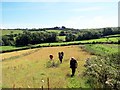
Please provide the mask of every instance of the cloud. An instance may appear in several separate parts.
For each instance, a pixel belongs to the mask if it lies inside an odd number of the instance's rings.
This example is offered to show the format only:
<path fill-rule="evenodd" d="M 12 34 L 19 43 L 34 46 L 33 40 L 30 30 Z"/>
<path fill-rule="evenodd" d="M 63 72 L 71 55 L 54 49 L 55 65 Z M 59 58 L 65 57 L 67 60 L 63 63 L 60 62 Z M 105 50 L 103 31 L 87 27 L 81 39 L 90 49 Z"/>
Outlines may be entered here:
<path fill-rule="evenodd" d="M 86 16 L 79 16 L 75 17 L 72 17 L 62 22 L 47 24 L 28 24 L 30 23 L 24 24 L 26 23 L 22 24 L 24 23 L 20 24 L 6 24 L 1 26 L 3 27 L 0 27 L 1 28 L 39 28 L 52 27 L 59 26 L 63 26 L 63 25 L 69 28 L 83 29 L 90 28 L 96 28 L 111 27 L 117 27 L 118 25 L 118 18 L 115 16 L 108 17 L 102 16 L 84 17 Z"/>
<path fill-rule="evenodd" d="M 64 21 L 64 24 L 66 27 L 77 28 L 81 29 L 86 28 L 95 28 L 110 27 L 117 27 L 118 25 L 117 19 L 118 20 L 116 16 L 108 17 L 102 16 L 88 17 L 90 18 L 86 17 L 82 16 L 83 17 L 79 16 L 77 17 L 72 17 L 72 18 L 68 20 L 67 19 L 65 23 Z"/>

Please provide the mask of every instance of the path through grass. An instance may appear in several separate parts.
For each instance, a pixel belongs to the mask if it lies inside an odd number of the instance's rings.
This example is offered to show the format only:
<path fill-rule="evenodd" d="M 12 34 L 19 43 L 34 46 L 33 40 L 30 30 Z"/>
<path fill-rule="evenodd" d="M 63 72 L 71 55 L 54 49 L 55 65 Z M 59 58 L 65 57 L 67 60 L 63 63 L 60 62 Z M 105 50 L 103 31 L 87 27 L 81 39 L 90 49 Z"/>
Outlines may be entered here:
<path fill-rule="evenodd" d="M 16 58 L 12 60 L 6 60 L 2 62 L 1 61 L 3 67 L 2 68 L 3 73 L 2 74 L 3 83 L 3 87 L 12 87 L 15 83 L 15 87 L 20 87 L 29 88 L 27 87 L 36 88 L 41 88 L 42 84 L 44 87 L 45 88 L 47 88 L 47 77 L 49 77 L 50 81 L 50 88 L 76 88 L 81 87 L 85 88 L 90 86 L 85 83 L 85 79 L 82 75 L 82 71 L 83 72 L 85 68 L 84 67 L 85 59 L 92 56 L 90 54 L 84 51 L 79 47 L 81 46 L 63 46 L 61 47 L 54 47 L 38 48 L 36 49 L 37 51 L 35 52 L 22 57 Z M 65 55 L 63 60 L 63 64 L 59 65 L 58 67 L 48 68 L 47 69 L 46 65 L 49 60 L 49 54 L 53 54 L 54 56 L 54 62 L 58 62 L 58 52 L 60 51 L 64 51 Z M 72 78 L 70 77 L 71 71 L 69 67 L 69 60 L 73 55 L 78 61 L 78 66 L 75 77 Z M 35 49 L 31 49 L 29 50 L 24 50 L 15 52 L 7 53 L 2 54 L 2 58 L 9 58 L 9 56 L 19 55 L 23 54 L 27 52 L 31 52 Z M 44 80 L 44 82 L 41 81 Z"/>

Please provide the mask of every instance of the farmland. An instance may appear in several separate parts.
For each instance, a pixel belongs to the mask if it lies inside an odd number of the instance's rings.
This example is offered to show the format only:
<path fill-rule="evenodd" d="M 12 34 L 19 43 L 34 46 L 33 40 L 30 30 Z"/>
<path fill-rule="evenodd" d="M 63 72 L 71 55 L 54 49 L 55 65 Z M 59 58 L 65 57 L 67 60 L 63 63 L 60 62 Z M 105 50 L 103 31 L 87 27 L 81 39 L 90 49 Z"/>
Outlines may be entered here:
<path fill-rule="evenodd" d="M 120 42 L 118 41 L 120 34 L 118 33 L 120 33 L 118 29 L 118 27 L 103 28 L 97 29 L 84 29 L 86 30 L 78 29 L 72 29 L 63 27 L 65 28 L 63 29 L 58 29 L 60 28 L 55 29 L 56 27 L 54 28 L 37 29 L 23 29 L 15 30 L 17 29 L 13 30 L 12 29 L 6 30 L 4 28 L 2 35 L 2 39 L 0 41 L 0 45 L 3 46 L 26 46 L 33 45 L 35 46 L 36 44 L 51 43 L 62 43 L 66 42 L 70 44 L 71 44 L 71 42 L 76 44 L 81 43 L 97 43 L 101 42 L 112 43 L 116 43 Z"/>
<path fill-rule="evenodd" d="M 88 58 L 94 57 L 99 54 L 100 55 L 107 55 L 107 53 L 117 53 L 118 49 L 118 45 L 116 44 L 94 44 L 90 45 L 79 45 L 52 47 L 47 47 L 32 49 L 25 50 L 12 52 L 8 53 L 3 53 L 2 56 L 2 62 L 3 66 L 2 68 L 3 74 L 2 72 L 3 78 L 3 83 L 2 87 L 5 88 L 9 87 L 13 87 L 14 84 L 16 86 L 14 87 L 29 88 L 41 88 L 42 84 L 44 88 L 47 88 L 47 79 L 49 76 L 50 82 L 50 88 L 80 88 L 80 87 L 84 88 L 88 88 L 92 87 L 88 84 L 90 83 L 86 83 L 87 79 L 83 76 L 83 72 L 85 71 L 84 63 L 85 65 L 85 60 Z M 77 71 L 75 77 L 72 78 L 70 77 L 71 71 L 69 67 L 69 60 L 71 56 L 74 56 L 78 61 L 78 66 Z M 48 68 L 47 66 L 49 66 L 49 59 L 48 55 L 53 53 L 54 57 L 54 62 L 59 65 L 56 67 L 52 67 Z M 64 51 L 65 55 L 63 62 L 63 64 L 60 64 L 58 60 L 58 52 L 60 51 Z M 92 55 L 93 52 L 95 55 Z M 44 82 L 41 81 L 44 80 Z M 93 51 L 92 53 L 90 52 Z"/>
<path fill-rule="evenodd" d="M 97 31 L 97 35 L 95 30 L 89 31 L 91 30 L 82 31 L 76 30 L 78 31 L 68 30 L 70 31 L 64 30 L 63 31 L 57 30 L 47 30 L 43 31 L 35 30 L 34 31 L 30 30 L 31 31 L 18 32 L 14 29 L 13 32 L 4 30 L 3 37 L 1 41 L 3 44 L 3 46 L 0 46 L 0 51 L 6 53 L 1 53 L 2 59 L 1 64 L 2 62 L 2 82 L 3 80 L 2 87 L 5 88 L 13 88 L 11 87 L 20 88 L 40 88 L 42 87 L 47 88 L 47 80 L 49 77 L 50 83 L 50 88 L 96 88 L 100 87 L 104 88 L 105 82 L 106 81 L 101 80 L 101 76 L 105 73 L 107 73 L 101 70 L 100 69 L 99 64 L 103 65 L 104 66 L 110 67 L 112 71 L 109 69 L 106 71 L 113 74 L 113 75 L 112 80 L 113 78 L 116 83 L 117 81 L 114 77 L 116 77 L 117 79 L 117 71 L 116 67 L 118 67 L 119 69 L 117 62 L 118 64 L 117 55 L 119 46 L 118 44 L 120 40 L 119 39 L 120 35 L 117 29 L 112 29 L 110 30 L 114 33 L 110 34 L 106 34 L 106 31 L 107 33 L 109 29 L 105 28 L 107 29 L 102 29 L 101 31 Z M 71 73 L 71 71 L 69 67 L 69 61 L 72 56 L 76 58 L 78 62 L 78 67 L 76 73 L 74 77 L 70 77 Z M 62 50 L 65 54 L 63 61 L 61 65 L 58 59 L 58 52 Z M 52 62 L 49 59 L 49 54 L 53 54 L 54 58 Z M 86 65 L 86 59 L 89 59 L 90 63 L 90 64 Z M 106 65 L 100 63 L 101 57 L 105 64 Z M 96 67 L 98 68 L 93 67 L 94 64 L 99 66 Z M 99 71 L 94 75 L 95 70 Z M 102 72 L 102 75 L 99 75 L 99 72 Z M 54 61 L 55 66 L 52 66 Z M 115 69 L 115 73 L 114 75 L 113 72 Z M 103 67 L 103 69 L 106 69 L 106 67 Z M 4 32 L 6 31 L 7 33 Z M 97 77 L 92 77 L 95 76 Z"/>
<path fill-rule="evenodd" d="M 118 53 L 118 50 L 120 46 L 116 44 L 90 44 L 92 45 L 87 45 L 85 46 L 85 50 L 86 50 L 92 54 L 104 56 L 111 54 Z"/>
<path fill-rule="evenodd" d="M 61 31 L 62 30 L 45 30 L 48 32 L 54 32 L 59 34 Z"/>
<path fill-rule="evenodd" d="M 67 42 L 63 42 L 49 43 L 45 43 L 33 45 L 30 46 L 33 47 L 41 47 L 39 46 L 43 47 L 56 46 L 62 46 L 71 45 L 72 43 L 72 45 L 76 44 L 89 43 L 94 43 L 92 42 L 96 43 L 95 42 L 99 43 L 104 42 L 118 42 L 119 38 L 117 37 L 112 37 L 110 38 L 103 38 L 97 39 L 87 40 L 77 41 Z M 21 47 L 9 46 L 0 46 L 0 50 L 2 51 L 9 50 L 13 50 L 22 48 L 26 48 L 25 47 Z M 63 40 L 64 40 L 65 37 L 63 36 L 58 37 Z M 28 47 L 29 49 L 29 46 L 25 46 Z"/>
<path fill-rule="evenodd" d="M 71 87 L 77 88 L 81 87 L 86 88 L 84 87 L 89 87 L 89 85 L 85 84 L 85 78 L 82 77 L 82 72 L 84 69 L 85 58 L 91 57 L 93 56 L 88 53 L 81 50 L 80 46 L 63 46 L 61 47 L 53 47 L 41 48 L 26 50 L 2 54 L 3 62 L 2 61 L 3 67 L 2 66 L 3 76 L 3 87 L 11 87 L 15 84 L 16 87 L 28 88 L 30 86 L 31 88 L 34 87 L 38 88 L 41 87 L 42 83 L 41 81 L 42 79 L 46 81 L 43 84 L 47 89 L 46 82 L 48 76 L 50 80 L 50 87 L 53 88 L 73 88 Z M 49 60 L 48 54 L 52 54 L 54 55 L 54 60 L 56 63 L 60 63 L 58 61 L 58 56 L 57 56 L 59 51 L 64 51 L 65 55 L 63 62 L 63 64 L 61 64 L 57 67 L 50 68 L 46 68 L 46 65 Z M 71 56 L 74 56 L 78 61 L 78 66 L 79 64 L 76 74 L 76 76 L 72 78 L 70 76 L 71 72 L 69 66 L 69 60 Z M 20 57 L 15 58 L 13 57 L 18 56 Z M 33 53 L 30 53 L 31 52 Z M 29 54 L 26 54 L 27 53 Z"/>
<path fill-rule="evenodd" d="M 95 55 L 106 55 L 107 57 L 107 53 L 118 53 L 118 45 L 116 44 L 94 44 L 90 45 L 77 45 L 67 46 L 51 47 L 47 47 L 32 49 L 25 50 L 12 52 L 8 53 L 3 53 L 2 56 L 2 66 L 3 64 L 2 71 L 3 71 L 2 74 L 3 83 L 2 87 L 4 88 L 13 87 L 14 84 L 18 89 L 19 87 L 24 88 L 41 88 L 42 84 L 44 88 L 47 88 L 47 78 L 51 79 L 50 80 L 50 88 L 88 88 L 92 87 L 88 84 L 90 83 L 86 83 L 87 79 L 88 78 L 84 77 L 84 71 L 86 70 L 84 66 L 86 62 L 85 60 L 88 58 L 92 58 L 96 57 Z M 78 63 L 78 67 L 75 76 L 72 78 L 70 77 L 71 71 L 69 67 L 69 60 L 71 56 L 73 56 L 77 59 Z M 54 62 L 59 65 L 56 67 L 48 67 L 49 65 L 49 54 L 53 54 L 54 56 Z M 59 62 L 58 57 L 58 53 L 59 51 L 63 51 L 65 54 L 62 65 Z M 94 52 L 94 55 L 91 55 L 93 54 Z M 41 81 L 45 80 L 44 81 L 44 82 Z M 92 53 L 90 52 L 93 51 Z"/>
<path fill-rule="evenodd" d="M 32 30 L 34 31 L 30 30 L 27 32 L 29 33 L 24 36 L 28 36 L 27 35 L 29 36 L 30 33 L 29 32 L 31 32 L 31 34 L 34 33 L 37 35 L 34 35 L 35 34 L 31 35 L 34 36 L 34 37 L 31 37 L 31 38 L 35 38 L 35 37 L 36 36 L 38 36 L 38 32 L 39 34 L 40 32 L 39 36 L 44 33 L 48 32 L 52 33 L 50 32 L 53 32 L 57 34 L 56 38 L 54 42 L 49 42 L 47 40 L 45 44 L 44 41 L 45 41 L 44 38 L 45 37 L 44 35 L 43 38 L 44 39 L 37 40 L 40 38 L 42 38 L 42 37 L 36 37 L 37 38 L 39 38 L 31 42 L 37 42 L 33 45 L 30 43 L 31 44 L 27 44 L 27 46 L 16 47 L 15 43 L 16 44 L 17 43 L 16 38 L 18 36 L 20 36 L 18 34 L 24 33 L 22 32 L 27 30 L 21 30 L 23 29 L 20 30 L 2 30 L 2 36 L 5 36 L 2 39 L 4 40 L 0 41 L 3 46 L 0 46 L 0 51 L 15 50 L 25 48 L 34 47 L 32 48 L 39 47 L 60 46 L 73 45 L 87 43 L 94 43 L 92 44 L 99 43 L 118 43 L 118 42 L 120 35 L 120 34 L 108 35 L 100 38 L 94 39 L 82 40 L 66 41 L 66 37 L 70 37 L 64 34 L 67 33 L 68 33 L 68 34 L 73 32 L 74 33 L 79 32 L 77 31 L 73 31 L 75 32 L 68 30 L 69 31 L 65 30 L 48 30 L 42 31 L 38 30 L 36 31 Z M 20 44 L 23 43 L 25 42 L 22 42 L 26 40 L 21 40 Z M 63 32 L 62 36 L 58 35 L 62 32 Z M 6 35 L 10 35 L 11 36 L 6 36 Z M 86 32 L 86 31 L 82 31 L 82 32 Z M 29 43 L 31 40 L 32 39 L 30 39 Z M 88 32 L 89 32 L 89 30 L 87 31 Z M 28 41 L 27 39 L 26 41 Z M 39 41 L 39 44 L 38 42 Z"/>
<path fill-rule="evenodd" d="M 1 31 L 2 35 L 7 35 L 14 34 L 18 34 L 24 32 L 21 30 L 3 30 Z"/>

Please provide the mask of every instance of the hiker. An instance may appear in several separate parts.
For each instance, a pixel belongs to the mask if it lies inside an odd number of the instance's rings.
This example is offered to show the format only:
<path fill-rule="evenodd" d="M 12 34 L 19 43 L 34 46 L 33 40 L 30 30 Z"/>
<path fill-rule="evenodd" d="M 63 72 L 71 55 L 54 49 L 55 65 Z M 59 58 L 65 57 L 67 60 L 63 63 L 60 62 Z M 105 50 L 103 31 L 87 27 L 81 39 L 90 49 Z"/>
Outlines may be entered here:
<path fill-rule="evenodd" d="M 49 56 L 50 60 L 54 59 L 53 58 L 53 55 L 51 53 Z"/>
<path fill-rule="evenodd" d="M 74 76 L 77 66 L 77 62 L 75 58 L 73 56 L 70 60 L 70 68 L 72 69 L 72 73 L 71 77 Z"/>
<path fill-rule="evenodd" d="M 63 52 L 59 52 L 58 54 L 60 62 L 62 63 L 62 61 L 64 54 Z"/>
<path fill-rule="evenodd" d="M 64 56 L 64 52 L 61 52 L 62 58 Z"/>

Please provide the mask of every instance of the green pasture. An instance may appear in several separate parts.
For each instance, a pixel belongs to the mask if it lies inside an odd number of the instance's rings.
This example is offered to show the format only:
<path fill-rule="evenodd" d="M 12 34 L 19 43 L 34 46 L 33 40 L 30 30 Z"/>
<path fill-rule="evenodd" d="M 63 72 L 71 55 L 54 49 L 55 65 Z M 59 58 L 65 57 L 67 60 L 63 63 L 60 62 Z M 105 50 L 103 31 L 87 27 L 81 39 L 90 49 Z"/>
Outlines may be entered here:
<path fill-rule="evenodd" d="M 57 36 L 57 38 L 61 41 L 65 41 L 65 37 L 67 36 Z"/>
<path fill-rule="evenodd" d="M 54 32 L 59 34 L 61 31 L 62 30 L 45 30 L 48 32 Z"/>
<path fill-rule="evenodd" d="M 120 45 L 116 44 L 88 44 L 90 45 L 85 45 L 85 50 L 91 53 L 92 54 L 100 55 L 105 56 L 107 53 L 107 55 L 111 54 L 118 53 L 118 49 L 120 46 Z"/>
<path fill-rule="evenodd" d="M 0 46 L 0 51 L 5 50 L 10 50 L 13 49 L 11 50 L 16 49 L 18 48 L 14 46 Z"/>
<path fill-rule="evenodd" d="M 22 33 L 24 31 L 20 30 L 1 30 L 2 35 L 6 35 L 15 34 Z"/>

